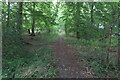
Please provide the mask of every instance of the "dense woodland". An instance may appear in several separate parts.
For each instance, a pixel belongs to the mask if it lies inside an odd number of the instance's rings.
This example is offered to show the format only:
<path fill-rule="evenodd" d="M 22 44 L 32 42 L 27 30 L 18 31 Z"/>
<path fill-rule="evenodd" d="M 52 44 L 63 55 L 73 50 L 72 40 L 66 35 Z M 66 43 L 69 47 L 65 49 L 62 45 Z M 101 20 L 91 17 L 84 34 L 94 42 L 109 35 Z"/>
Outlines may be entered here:
<path fill-rule="evenodd" d="M 56 56 L 57 52 L 62 54 L 61 50 L 63 50 L 67 52 L 70 50 L 68 48 L 57 50 L 55 51 L 53 47 L 57 42 L 56 39 L 60 39 L 60 43 L 59 41 L 57 45 L 54 46 L 59 48 L 59 45 L 63 44 L 70 48 L 71 47 L 73 52 L 75 50 L 74 56 L 75 55 L 77 55 L 78 59 L 86 66 L 81 65 L 81 63 L 79 68 L 83 67 L 86 71 L 86 72 L 87 73 L 83 75 L 87 78 L 87 76 L 85 76 L 88 72 L 92 75 L 92 77 L 98 78 L 107 77 L 107 78 L 111 77 L 120 78 L 120 50 L 119 46 L 120 40 L 120 31 L 119 33 L 120 27 L 120 3 L 118 2 L 17 2 L 9 2 L 7 3 L 3 2 L 2 5 L 2 41 L 2 51 L 3 49 L 2 56 L 2 77 L 5 78 L 29 78 L 33 77 L 42 78 L 54 78 L 59 77 L 60 70 L 56 68 L 57 64 L 60 64 L 58 58 L 60 58 Z M 65 44 L 61 42 L 65 40 Z M 69 59 L 70 57 L 72 56 L 68 55 Z M 62 59 L 66 61 L 68 60 L 66 59 Z M 64 51 L 64 55 L 62 56 L 66 55 Z"/>

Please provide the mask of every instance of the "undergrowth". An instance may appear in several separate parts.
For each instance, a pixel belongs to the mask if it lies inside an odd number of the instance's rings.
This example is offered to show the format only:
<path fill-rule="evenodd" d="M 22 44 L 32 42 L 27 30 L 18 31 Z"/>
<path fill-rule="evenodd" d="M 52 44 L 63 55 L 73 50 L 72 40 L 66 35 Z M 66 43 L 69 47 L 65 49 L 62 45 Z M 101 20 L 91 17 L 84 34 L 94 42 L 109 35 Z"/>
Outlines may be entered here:
<path fill-rule="evenodd" d="M 69 44 L 74 46 L 78 53 L 83 59 L 84 63 L 86 63 L 90 69 L 92 69 L 94 77 L 102 78 L 103 76 L 103 78 L 106 77 L 116 78 L 120 77 L 120 71 L 118 69 L 117 62 L 118 64 L 117 60 L 118 60 L 116 51 L 115 53 L 112 53 L 111 51 L 111 53 L 107 50 L 110 45 L 109 44 L 108 42 L 107 44 L 107 40 L 101 42 L 93 40 L 89 40 L 81 39 L 78 40 L 74 38 L 65 38 L 65 39 L 68 43 Z M 109 63 L 106 58 L 109 53 Z M 115 45 L 114 43 L 113 45 Z M 114 47 L 116 48 L 118 47 Z M 118 49 L 114 49 L 116 50 Z"/>
<path fill-rule="evenodd" d="M 39 47 L 36 51 L 32 52 L 28 50 L 27 50 L 23 47 L 30 44 L 25 44 L 23 40 L 21 39 L 20 35 L 13 31 L 11 33 L 11 29 L 9 30 L 3 31 L 3 47 L 2 70 L 2 78 L 37 78 L 35 77 L 40 78 L 48 78 L 55 77 L 56 75 L 57 70 L 53 68 L 56 63 L 56 59 L 55 58 L 52 50 L 47 44 L 52 43 L 52 40 L 55 39 L 55 35 L 53 34 L 48 35 L 48 36 L 45 35 L 42 37 L 35 38 L 38 40 L 42 43 L 46 43 L 46 45 L 45 44 L 41 45 L 39 45 Z"/>
<path fill-rule="evenodd" d="M 40 36 L 38 37 L 40 38 L 36 38 L 39 40 L 43 42 L 43 43 L 50 44 L 54 43 L 56 38 L 58 34 L 56 33 L 53 33 L 49 34 L 43 34 Z"/>

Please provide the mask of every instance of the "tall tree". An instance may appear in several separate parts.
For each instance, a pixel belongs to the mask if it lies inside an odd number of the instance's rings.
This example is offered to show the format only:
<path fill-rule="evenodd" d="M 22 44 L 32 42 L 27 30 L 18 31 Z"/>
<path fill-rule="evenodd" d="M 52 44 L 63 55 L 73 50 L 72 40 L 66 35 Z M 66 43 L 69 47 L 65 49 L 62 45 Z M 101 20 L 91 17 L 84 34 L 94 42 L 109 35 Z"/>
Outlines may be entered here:
<path fill-rule="evenodd" d="M 20 2 L 18 4 L 18 13 L 17 26 L 17 30 L 20 34 L 21 33 L 22 27 L 22 14 L 23 4 L 24 3 Z"/>
<path fill-rule="evenodd" d="M 79 31 L 80 27 L 80 4 L 81 3 L 77 2 L 75 8 L 76 6 L 75 13 L 75 21 L 76 31 L 76 35 L 77 39 L 80 39 L 80 29 Z"/>
<path fill-rule="evenodd" d="M 118 15 L 119 13 L 118 18 L 118 68 L 120 71 L 120 18 L 119 20 L 120 16 L 120 4 L 118 4 L 118 12 L 119 10 Z"/>
<path fill-rule="evenodd" d="M 10 15 L 10 2 L 8 2 L 8 7 L 7 12 L 8 10 L 7 18 L 7 22 L 6 26 L 9 27 Z"/>
<path fill-rule="evenodd" d="M 35 2 L 33 2 L 33 11 L 32 15 L 33 13 L 32 18 L 32 31 L 31 36 L 35 36 L 35 31 L 34 33 L 35 25 Z"/>
<path fill-rule="evenodd" d="M 93 21 L 94 23 L 93 17 L 93 13 L 94 9 L 93 11 L 94 4 L 93 6 L 94 3 L 92 1 L 91 6 L 91 13 L 90 11 L 91 17 L 91 26 L 93 26 Z"/>

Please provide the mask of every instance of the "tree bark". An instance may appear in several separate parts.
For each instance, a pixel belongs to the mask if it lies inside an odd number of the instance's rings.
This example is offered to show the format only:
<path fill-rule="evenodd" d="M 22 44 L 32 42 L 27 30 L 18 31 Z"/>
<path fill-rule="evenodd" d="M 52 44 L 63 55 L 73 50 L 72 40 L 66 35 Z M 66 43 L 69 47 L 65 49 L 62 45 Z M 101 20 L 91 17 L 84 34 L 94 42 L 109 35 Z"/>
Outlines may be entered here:
<path fill-rule="evenodd" d="M 30 29 L 28 29 L 28 33 L 30 34 Z"/>
<path fill-rule="evenodd" d="M 32 23 L 32 31 L 31 36 L 35 36 L 34 27 L 35 29 L 35 17 L 34 13 L 35 9 L 35 3 L 33 1 L 33 10 Z"/>
<path fill-rule="evenodd" d="M 66 36 L 68 36 L 67 24 L 67 18 L 69 17 L 66 17 L 65 25 L 64 28 Z"/>
<path fill-rule="evenodd" d="M 120 11 L 118 12 L 119 16 L 118 14 L 118 20 L 117 18 L 118 22 L 118 28 L 117 26 L 118 30 L 118 34 L 119 32 L 118 39 L 118 68 L 120 71 Z M 118 11 L 120 8 L 120 4 L 118 4 Z"/>
<path fill-rule="evenodd" d="M 94 23 L 93 16 L 93 8 L 94 6 L 92 2 L 91 4 L 91 13 L 90 11 L 91 15 L 91 26 L 93 26 L 93 21 Z"/>
<path fill-rule="evenodd" d="M 120 34 L 118 36 L 118 68 L 120 71 Z M 119 17 L 120 15 L 118 15 L 118 33 L 120 33 L 120 20 Z M 118 14 L 120 14 L 120 4 L 118 4 L 118 12 L 119 10 Z"/>
<path fill-rule="evenodd" d="M 22 25 L 22 10 L 23 6 L 22 8 L 23 4 L 24 3 L 20 2 L 18 4 L 18 17 L 17 26 L 17 30 L 20 34 L 21 33 Z"/>
<path fill-rule="evenodd" d="M 76 7 L 76 23 L 77 21 L 76 26 L 76 35 L 77 39 L 80 39 L 80 35 L 79 28 L 80 26 L 79 25 L 80 19 L 79 21 L 80 15 L 80 7 L 79 9 L 80 5 L 79 2 L 77 2 Z"/>
<path fill-rule="evenodd" d="M 120 71 L 120 35 L 118 35 L 118 68 Z M 120 24 L 119 22 L 118 29 L 119 31 L 120 29 Z"/>
<path fill-rule="evenodd" d="M 31 36 L 35 36 L 34 27 L 35 29 L 35 19 L 33 15 L 32 26 L 32 32 Z"/>
<path fill-rule="evenodd" d="M 10 18 L 10 2 L 8 2 L 8 10 L 7 8 L 8 12 L 7 17 L 8 15 L 7 19 L 7 23 L 6 26 L 9 27 L 9 23 L 10 19 L 9 16 Z"/>
<path fill-rule="evenodd" d="M 80 35 L 79 31 L 76 32 L 77 38 L 78 39 L 80 39 L 79 33 Z"/>

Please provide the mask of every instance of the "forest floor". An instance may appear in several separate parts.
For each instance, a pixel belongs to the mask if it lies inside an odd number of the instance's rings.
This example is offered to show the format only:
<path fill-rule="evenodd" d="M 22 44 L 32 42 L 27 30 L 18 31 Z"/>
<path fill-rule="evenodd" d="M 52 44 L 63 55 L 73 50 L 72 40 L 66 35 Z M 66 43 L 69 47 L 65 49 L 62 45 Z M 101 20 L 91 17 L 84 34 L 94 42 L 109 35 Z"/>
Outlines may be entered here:
<path fill-rule="evenodd" d="M 68 45 L 63 38 L 64 37 L 59 36 L 56 40 L 56 42 L 54 46 L 54 51 L 55 49 L 56 56 L 58 60 L 58 63 L 56 67 L 59 71 L 59 73 L 57 75 L 58 78 L 83 78 L 88 77 L 86 78 L 90 77 L 89 78 L 93 77 L 93 76 L 90 71 L 87 70 L 85 65 L 80 58 L 80 56 L 77 56 L 76 51 L 73 47 L 72 49 L 72 46 Z"/>
<path fill-rule="evenodd" d="M 16 72 L 17 73 L 14 73 L 18 75 L 15 75 L 15 79 L 16 77 L 23 78 L 32 78 L 30 77 L 34 78 L 32 77 L 37 78 L 51 78 L 55 76 L 56 74 L 55 75 L 56 69 L 54 68 L 55 60 L 55 59 L 52 48 L 50 48 L 52 41 L 53 36 L 52 38 L 51 36 L 51 38 L 45 35 L 40 36 L 42 35 L 31 36 L 27 34 L 23 35 L 23 40 L 25 43 L 23 47 L 23 48 L 28 51 L 24 54 L 24 57 L 27 55 L 30 55 L 29 58 L 24 58 L 26 59 L 27 59 L 25 63 L 27 65 L 19 67 Z M 22 73 L 19 73 L 20 72 Z"/>
<path fill-rule="evenodd" d="M 10 77 L 13 78 L 83 78 L 108 77 L 118 77 L 120 73 L 117 70 L 114 66 L 109 69 L 104 68 L 105 65 L 106 67 L 106 64 L 100 61 L 106 61 L 106 54 L 103 49 L 103 48 L 98 46 L 101 44 L 93 44 L 90 40 L 89 42 L 85 40 L 79 40 L 69 37 L 62 36 L 58 36 L 58 34 L 42 34 L 34 36 L 31 36 L 27 34 L 24 34 L 22 38 L 23 39 L 22 44 L 19 48 L 18 46 L 18 51 L 20 51 L 21 52 L 11 59 L 9 60 L 5 60 L 4 58 L 4 62 L 3 66 L 5 66 L 4 68 L 3 77 L 6 78 Z M 113 54 L 112 56 L 111 54 L 111 58 L 110 60 L 112 65 L 114 65 L 114 63 L 112 63 L 116 61 L 116 59 Z M 8 71 L 9 69 L 9 73 Z"/>
<path fill-rule="evenodd" d="M 34 39 L 36 38 L 33 36 L 25 35 L 23 39 L 24 39 L 24 43 L 25 41 L 28 45 L 25 46 L 28 50 L 32 52 L 35 51 L 41 47 L 39 45 L 42 43 L 39 41 Z M 36 37 L 38 37 L 37 35 Z"/>
<path fill-rule="evenodd" d="M 76 53 L 76 50 L 71 46 L 65 42 L 64 38 L 62 36 L 58 36 L 56 39 L 53 40 L 55 40 L 54 43 L 48 45 L 51 45 L 48 47 L 51 47 L 53 49 L 54 53 L 55 57 L 56 55 L 57 62 L 55 66 L 55 67 L 58 71 L 56 75 L 58 75 L 55 77 L 60 78 L 86 78 L 84 77 L 88 78 L 89 76 L 89 78 L 93 77 L 93 76 L 89 70 L 88 70 L 86 66 L 82 61 L 80 57 L 80 55 L 79 57 Z M 34 37 L 33 37 L 26 35 L 24 39 L 25 42 L 29 44 L 30 44 L 32 45 L 28 45 L 27 48 L 29 51 L 33 51 L 33 52 L 38 50 L 41 47 L 36 45 L 40 45 L 42 44 L 39 40 L 35 40 Z M 39 36 L 34 36 L 37 37 Z"/>

